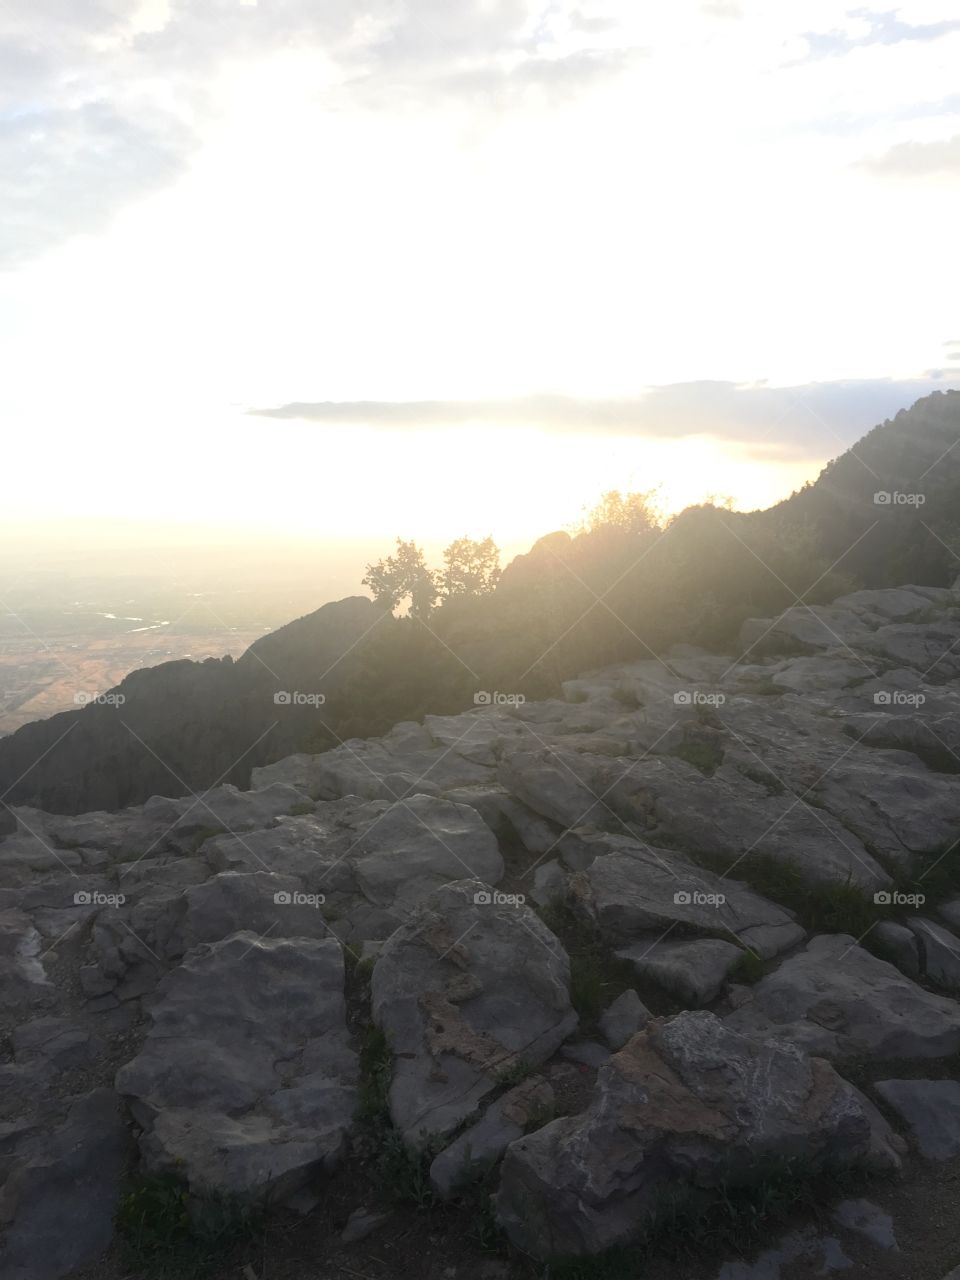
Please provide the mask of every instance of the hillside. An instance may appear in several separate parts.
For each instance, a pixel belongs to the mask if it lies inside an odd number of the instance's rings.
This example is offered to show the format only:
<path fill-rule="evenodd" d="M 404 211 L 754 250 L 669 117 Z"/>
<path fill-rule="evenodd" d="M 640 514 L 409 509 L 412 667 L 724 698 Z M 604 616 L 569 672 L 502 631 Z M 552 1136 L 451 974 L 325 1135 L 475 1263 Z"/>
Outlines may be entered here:
<path fill-rule="evenodd" d="M 731 646 L 745 617 L 777 613 L 800 599 L 816 605 L 858 587 L 887 587 L 908 581 L 927 586 L 948 586 L 960 569 L 960 391 L 930 395 L 876 429 L 825 469 L 815 483 L 766 512 L 735 513 L 711 506 L 690 508 L 664 527 L 602 527 L 577 535 L 551 533 L 507 567 L 493 595 L 451 602 L 433 613 L 429 625 L 384 615 L 366 598 L 355 597 L 326 606 L 256 642 L 238 661 L 173 662 L 128 676 L 115 690 L 123 704 L 90 706 L 26 726 L 0 743 L 0 787 L 9 801 L 66 813 L 140 803 L 154 793 L 180 795 L 224 781 L 244 786 L 252 769 L 295 751 L 384 732 L 397 722 L 465 709 L 481 694 L 553 696 L 563 680 L 587 668 L 657 654 L 673 643 L 688 641 L 717 651 Z"/>
<path fill-rule="evenodd" d="M 734 650 L 715 656 L 687 645 L 566 681 L 558 698 L 480 707 L 255 769 L 248 792 L 222 784 L 198 796 L 71 818 L 18 807 L 19 832 L 0 842 L 4 1166 L 0 1273 L 27 1280 L 167 1275 L 248 1276 L 532 1280 L 568 1275 L 644 1276 L 646 1280 L 751 1280 L 782 1274 L 762 1248 L 799 1264 L 793 1276 L 824 1274 L 826 1259 L 841 1257 L 851 1280 L 920 1280 L 940 1280 L 956 1259 L 951 1199 L 960 1167 L 960 860 L 960 653 L 960 591 L 917 586 L 845 595 L 831 605 L 746 620 Z"/>

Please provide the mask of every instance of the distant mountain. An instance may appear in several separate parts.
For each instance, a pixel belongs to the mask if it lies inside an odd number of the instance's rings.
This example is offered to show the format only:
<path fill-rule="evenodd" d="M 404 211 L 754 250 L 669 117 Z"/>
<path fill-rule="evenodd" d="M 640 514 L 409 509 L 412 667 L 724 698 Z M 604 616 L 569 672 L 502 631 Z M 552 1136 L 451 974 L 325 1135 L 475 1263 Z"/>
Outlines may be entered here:
<path fill-rule="evenodd" d="M 57 812 L 123 808 L 153 794 L 178 795 L 213 785 L 216 781 L 245 782 L 252 767 L 268 762 L 317 732 L 320 716 L 336 715 L 345 671 L 343 659 L 384 616 L 366 597 L 352 597 L 326 606 L 258 640 L 238 659 L 181 660 L 133 672 L 102 701 L 28 725 L 0 742 L 0 788 L 9 803 L 36 803 Z"/>
<path fill-rule="evenodd" d="M 451 600 L 425 623 L 392 617 L 362 596 L 329 604 L 257 641 L 239 660 L 178 661 L 130 674 L 105 702 L 26 726 L 0 742 L 0 792 L 8 802 L 62 813 L 134 805 L 158 793 L 177 797 L 224 781 L 246 786 L 252 769 L 303 749 L 319 751 L 348 739 L 383 733 L 397 722 L 453 712 L 494 697 L 549 697 L 572 674 L 614 662 L 659 654 L 678 641 L 718 650 L 733 646 L 744 618 L 773 616 L 795 603 L 821 603 L 861 586 L 950 585 L 960 573 L 960 391 L 932 394 L 874 430 L 796 495 L 766 511 L 739 513 L 708 505 L 690 508 L 663 527 L 644 519 L 631 526 L 601 524 L 579 534 L 551 533 L 507 566 L 492 596 Z"/>
<path fill-rule="evenodd" d="M 960 573 L 960 390 L 931 394 L 878 427 L 824 469 L 818 480 L 767 513 L 774 526 L 809 529 L 822 553 L 869 588 L 908 582 L 933 586 L 948 585 Z"/>

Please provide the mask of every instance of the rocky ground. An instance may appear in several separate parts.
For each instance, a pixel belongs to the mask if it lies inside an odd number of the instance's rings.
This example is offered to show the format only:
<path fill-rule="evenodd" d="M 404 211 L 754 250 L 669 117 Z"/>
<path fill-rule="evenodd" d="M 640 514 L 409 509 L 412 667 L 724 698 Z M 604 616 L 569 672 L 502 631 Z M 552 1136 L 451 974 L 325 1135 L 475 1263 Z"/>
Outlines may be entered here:
<path fill-rule="evenodd" d="M 13 1280 L 206 1274 L 272 1280 L 329 1277 L 629 1276 L 761 1280 L 826 1274 L 941 1280 L 960 1260 L 954 1223 L 960 1147 L 960 591 L 909 588 L 863 593 L 745 625 L 739 657 L 684 648 L 567 682 L 563 700 L 529 703 L 501 696 L 467 714 L 396 726 L 387 736 L 259 768 L 247 793 L 230 787 L 114 813 L 55 816 L 22 807 L 0 848 L 0 1108 L 0 1276 Z"/>

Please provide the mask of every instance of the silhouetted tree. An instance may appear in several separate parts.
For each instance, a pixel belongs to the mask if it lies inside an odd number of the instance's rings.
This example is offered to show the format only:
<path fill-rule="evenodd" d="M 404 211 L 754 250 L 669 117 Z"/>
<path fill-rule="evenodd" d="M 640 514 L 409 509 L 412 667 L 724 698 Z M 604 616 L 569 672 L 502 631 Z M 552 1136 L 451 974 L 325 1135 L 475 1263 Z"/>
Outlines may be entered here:
<path fill-rule="evenodd" d="M 596 505 L 588 512 L 582 530 L 593 533 L 610 530 L 631 534 L 646 533 L 656 528 L 659 522 L 653 506 L 653 490 L 645 493 L 633 492 L 624 494 L 617 490 L 611 490 L 604 494 Z"/>
<path fill-rule="evenodd" d="M 422 550 L 414 542 L 397 538 L 397 553 L 368 566 L 362 584 L 371 588 L 375 601 L 391 612 L 404 602 L 409 602 L 409 615 L 422 621 L 428 617 L 440 594 L 436 575 L 427 567 Z"/>
<path fill-rule="evenodd" d="M 487 595 L 494 590 L 500 577 L 499 550 L 491 537 L 478 541 L 465 536 L 452 542 L 443 552 L 444 568 L 439 576 L 442 594 L 446 598 Z"/>

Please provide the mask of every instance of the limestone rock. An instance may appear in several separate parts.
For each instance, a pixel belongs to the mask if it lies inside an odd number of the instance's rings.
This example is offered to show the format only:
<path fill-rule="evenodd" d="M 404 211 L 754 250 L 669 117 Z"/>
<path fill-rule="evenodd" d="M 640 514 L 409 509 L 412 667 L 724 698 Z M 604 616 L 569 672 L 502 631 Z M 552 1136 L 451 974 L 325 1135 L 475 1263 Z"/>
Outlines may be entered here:
<path fill-rule="evenodd" d="M 825 935 L 814 938 L 802 952 L 790 957 L 753 987 L 753 999 L 729 1015 L 727 1022 L 733 1029 L 749 1034 L 774 1035 L 829 1058 L 864 1057 L 882 1059 L 944 1057 L 960 1051 L 960 1003 L 924 990 L 888 963 L 872 956 L 847 935 Z"/>
<path fill-rule="evenodd" d="M 74 1102 L 64 1123 L 50 1134 L 36 1134 L 19 1143 L 0 1193 L 0 1220 L 6 1224 L 4 1240 L 0 1248 L 0 1273 L 9 1280 L 57 1280 L 96 1261 L 112 1240 L 114 1217 L 130 1143 L 115 1094 L 106 1089 L 97 1089 Z"/>
<path fill-rule="evenodd" d="M 922 1155 L 929 1159 L 941 1161 L 960 1155 L 960 1082 L 953 1080 L 927 1080 L 909 1079 L 880 1081 L 874 1086 L 880 1096 L 906 1121 Z"/>
<path fill-rule="evenodd" d="M 634 1240 L 667 1196 L 707 1195 L 727 1182 L 746 1183 L 763 1177 L 765 1162 L 786 1156 L 818 1168 L 826 1163 L 853 1166 L 872 1162 L 874 1124 L 861 1095 L 823 1060 L 813 1059 L 791 1045 L 738 1035 L 712 1014 L 695 1011 L 649 1025 L 601 1068 L 590 1107 L 579 1116 L 561 1118 L 511 1144 L 506 1153 L 496 1202 L 497 1219 L 515 1245 L 538 1258 L 592 1254 Z M 900 1161 L 888 1145 L 881 1156 L 890 1169 Z"/>
<path fill-rule="evenodd" d="M 265 939 L 244 932 L 193 952 L 161 982 L 151 1013 L 152 1026 L 139 1054 L 118 1072 L 117 1086 L 145 1131 L 140 1144 L 149 1168 L 178 1170 L 194 1191 L 214 1191 L 252 1199 L 281 1198 L 300 1187 L 316 1170 L 332 1168 L 340 1156 L 353 1114 L 357 1058 L 349 1046 L 344 1018 L 343 963 L 339 944 L 332 940 Z"/>
<path fill-rule="evenodd" d="M 496 900 L 488 887 L 474 879 L 447 884 L 421 903 L 382 948 L 372 974 L 372 1012 L 375 1023 L 384 1029 L 395 1060 L 389 1099 L 393 1122 L 412 1146 L 434 1135 L 445 1136 L 476 1114 L 480 1102 L 520 1063 L 533 1067 L 548 1059 L 578 1024 L 569 997 L 569 961 L 560 943 L 529 908 Z"/>
<path fill-rule="evenodd" d="M 640 999 L 636 991 L 632 989 L 627 989 L 611 1003 L 601 1016 L 598 1022 L 599 1030 L 612 1050 L 616 1051 L 623 1047 L 631 1037 L 643 1028 L 653 1016 Z"/>
<path fill-rule="evenodd" d="M 488 1108 L 482 1119 L 461 1134 L 433 1160 L 430 1169 L 430 1181 L 437 1194 L 446 1199 L 479 1178 L 495 1164 L 510 1143 L 520 1137 L 531 1125 L 536 1127 L 546 1121 L 554 1104 L 554 1093 L 548 1082 L 539 1077 L 532 1077 L 504 1094 Z"/>
<path fill-rule="evenodd" d="M 733 934 L 768 958 L 802 939 L 804 931 L 786 910 L 761 897 L 741 882 L 712 874 L 672 851 L 653 848 L 623 836 L 601 835 L 588 842 L 606 851 L 592 862 L 577 883 L 576 891 L 606 938 L 613 943 L 631 942 L 647 933 L 655 936 L 674 924 L 698 933 Z"/>
<path fill-rule="evenodd" d="M 715 938 L 706 938 L 688 941 L 656 941 L 651 944 L 639 943 L 616 952 L 619 958 L 629 961 L 640 976 L 652 980 L 688 1005 L 697 1007 L 710 1003 L 721 991 L 729 975 L 744 954 L 743 950 L 730 942 Z"/>

